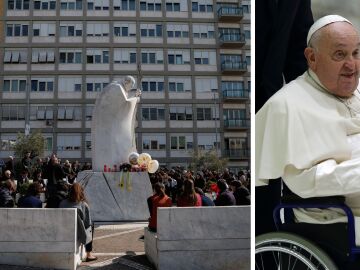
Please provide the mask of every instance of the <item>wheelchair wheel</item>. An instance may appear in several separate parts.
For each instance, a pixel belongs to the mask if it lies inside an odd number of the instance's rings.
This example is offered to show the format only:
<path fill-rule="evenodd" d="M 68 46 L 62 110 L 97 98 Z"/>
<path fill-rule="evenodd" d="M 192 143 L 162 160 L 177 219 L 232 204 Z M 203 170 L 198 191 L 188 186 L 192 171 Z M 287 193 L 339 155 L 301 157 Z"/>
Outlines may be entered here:
<path fill-rule="evenodd" d="M 255 254 L 255 269 L 260 270 L 285 270 L 283 269 L 300 270 L 306 269 L 315 270 L 337 270 L 337 267 L 325 252 L 304 238 L 289 233 L 277 232 L 260 235 L 256 237 Z"/>

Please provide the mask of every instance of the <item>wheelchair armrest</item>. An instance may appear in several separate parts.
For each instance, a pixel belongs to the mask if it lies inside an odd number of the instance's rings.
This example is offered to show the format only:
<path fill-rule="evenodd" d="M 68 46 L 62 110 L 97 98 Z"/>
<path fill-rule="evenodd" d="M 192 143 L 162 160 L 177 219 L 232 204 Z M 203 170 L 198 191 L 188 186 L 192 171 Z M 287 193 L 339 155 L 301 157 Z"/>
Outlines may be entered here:
<path fill-rule="evenodd" d="M 281 199 L 281 204 L 298 204 L 300 208 L 302 204 L 303 205 L 320 205 L 322 204 L 327 205 L 332 204 L 330 205 L 337 204 L 341 205 L 345 203 L 345 197 L 343 196 L 331 196 L 323 197 L 303 198 L 295 194 L 286 194 L 288 195 L 284 195 Z"/>

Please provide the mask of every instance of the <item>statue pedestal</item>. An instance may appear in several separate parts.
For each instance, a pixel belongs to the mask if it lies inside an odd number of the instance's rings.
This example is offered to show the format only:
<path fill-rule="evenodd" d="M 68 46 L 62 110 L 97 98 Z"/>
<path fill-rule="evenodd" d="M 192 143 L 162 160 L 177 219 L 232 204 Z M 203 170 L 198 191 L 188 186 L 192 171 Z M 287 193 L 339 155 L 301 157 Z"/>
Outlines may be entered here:
<path fill-rule="evenodd" d="M 152 195 L 152 190 L 150 180 L 147 172 L 132 172 L 128 173 L 124 172 L 103 172 L 83 171 L 78 174 L 77 181 L 79 183 L 84 187 L 86 197 L 89 203 L 92 220 L 97 222 L 130 221 L 143 221 L 149 219 L 149 212 L 147 204 L 147 198 Z"/>

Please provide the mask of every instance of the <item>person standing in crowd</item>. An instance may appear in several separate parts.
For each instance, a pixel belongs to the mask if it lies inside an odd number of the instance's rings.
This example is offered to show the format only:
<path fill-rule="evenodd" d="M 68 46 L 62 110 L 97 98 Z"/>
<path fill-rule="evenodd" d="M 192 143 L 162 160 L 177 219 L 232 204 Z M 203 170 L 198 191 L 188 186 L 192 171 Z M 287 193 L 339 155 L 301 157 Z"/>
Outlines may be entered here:
<path fill-rule="evenodd" d="M 77 208 L 79 220 L 78 223 L 78 235 L 81 239 L 79 240 L 85 245 L 86 255 L 86 262 L 97 260 L 97 258 L 91 254 L 92 250 L 93 234 L 92 222 L 91 219 L 89 206 L 86 199 L 83 188 L 79 183 L 75 183 L 70 187 L 69 194 L 68 198 L 62 201 L 59 206 L 61 208 Z"/>
<path fill-rule="evenodd" d="M 58 158 L 53 154 L 46 168 L 46 173 L 44 178 L 48 179 L 47 188 L 47 197 L 49 197 L 52 193 L 56 193 L 56 189 L 57 183 L 67 176 L 66 175 L 63 170 L 59 163 Z"/>
<path fill-rule="evenodd" d="M 183 190 L 180 195 L 177 199 L 177 206 L 179 207 L 196 206 L 200 206 L 202 205 L 201 196 L 195 192 L 193 180 L 189 179 L 185 179 L 183 183 Z"/>
<path fill-rule="evenodd" d="M 201 199 L 201 202 L 202 206 L 215 206 L 214 202 L 208 197 L 204 194 L 203 190 L 198 187 L 196 187 L 194 188 L 196 193 L 200 195 Z"/>
<path fill-rule="evenodd" d="M 39 198 L 39 195 L 41 187 L 39 183 L 33 183 L 31 184 L 30 184 L 26 192 L 26 194 L 25 196 L 20 198 L 18 202 L 18 207 L 23 208 L 42 208 L 42 202 Z"/>
<path fill-rule="evenodd" d="M 28 170 L 28 172 L 31 168 L 32 163 L 31 156 L 31 152 L 27 152 L 24 157 L 23 157 L 21 162 L 22 164 L 23 169 Z"/>
<path fill-rule="evenodd" d="M 15 202 L 13 197 L 12 194 L 16 191 L 16 187 L 15 183 L 11 180 L 7 180 L 1 185 L 0 186 L 0 207 L 13 207 L 15 206 Z"/>
<path fill-rule="evenodd" d="M 57 185 L 56 192 L 49 195 L 51 196 L 47 198 L 46 204 L 46 208 L 59 208 L 60 203 L 68 197 L 68 192 L 69 188 L 67 183 L 63 182 L 59 182 Z"/>
<path fill-rule="evenodd" d="M 236 200 L 236 205 L 250 205 L 250 193 L 248 189 L 238 180 L 233 180 L 230 184 L 231 189 Z"/>
<path fill-rule="evenodd" d="M 214 201 L 215 205 L 218 206 L 227 206 L 236 205 L 236 200 L 232 192 L 228 190 L 228 186 L 225 179 L 221 179 L 217 181 L 217 186 L 219 189 L 219 193 L 217 197 Z"/>
<path fill-rule="evenodd" d="M 154 185 L 155 194 L 148 199 L 149 210 L 151 210 L 149 221 L 149 230 L 156 232 L 157 228 L 157 208 L 162 207 L 170 207 L 172 206 L 172 202 L 171 198 L 166 195 L 165 191 L 165 187 L 162 183 L 158 182 Z"/>
<path fill-rule="evenodd" d="M 5 170 L 1 178 L 0 177 L 0 182 L 4 182 L 8 180 L 13 180 L 13 178 L 12 174 L 10 170 Z"/>

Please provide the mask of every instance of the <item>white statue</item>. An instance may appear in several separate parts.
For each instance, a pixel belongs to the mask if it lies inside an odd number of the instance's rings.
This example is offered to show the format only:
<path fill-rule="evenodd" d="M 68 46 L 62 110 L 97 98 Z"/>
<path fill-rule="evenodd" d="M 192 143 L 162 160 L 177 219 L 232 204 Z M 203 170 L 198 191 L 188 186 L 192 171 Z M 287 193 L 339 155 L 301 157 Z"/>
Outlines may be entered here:
<path fill-rule="evenodd" d="M 115 165 L 119 166 L 120 163 L 128 162 L 128 157 L 131 152 L 137 152 L 135 142 L 135 126 L 136 106 L 140 99 L 141 91 L 137 90 L 135 95 L 131 96 L 130 91 L 135 85 L 135 79 L 131 76 L 126 76 L 119 85 L 116 81 L 106 86 L 97 98 L 93 112 L 91 132 L 92 148 L 92 163 L 93 171 L 104 171 L 104 165 L 111 168 Z"/>

